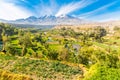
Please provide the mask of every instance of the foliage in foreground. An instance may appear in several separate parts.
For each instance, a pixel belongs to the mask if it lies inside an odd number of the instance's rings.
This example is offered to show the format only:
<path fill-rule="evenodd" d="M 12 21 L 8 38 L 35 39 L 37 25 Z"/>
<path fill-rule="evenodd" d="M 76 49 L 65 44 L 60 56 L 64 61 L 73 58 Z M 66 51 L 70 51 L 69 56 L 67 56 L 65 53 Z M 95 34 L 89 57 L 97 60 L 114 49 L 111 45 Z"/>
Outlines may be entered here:
<path fill-rule="evenodd" d="M 56 80 L 61 79 L 74 80 L 72 79 L 78 76 L 76 75 L 81 75 L 82 73 L 81 69 L 80 68 L 75 66 L 75 67 L 60 63 L 61 62 L 55 61 L 50 61 L 38 60 L 34 59 L 22 58 L 18 58 L 10 56 L 0 55 L 0 69 L 7 70 L 14 73 L 19 74 L 23 74 L 28 75 L 35 79 L 35 80 L 44 79 L 54 79 Z M 8 80 L 10 80 L 9 78 Z"/>
<path fill-rule="evenodd" d="M 86 77 L 82 80 L 120 80 L 120 69 L 118 68 L 112 68 L 114 67 L 110 68 L 108 67 L 103 64 L 104 65 L 100 64 L 97 63 L 91 67 L 89 71 L 86 75 Z"/>
<path fill-rule="evenodd" d="M 27 76 L 25 76 L 17 74 L 11 73 L 7 71 L 0 70 L 0 80 L 33 80 L 33 79 Z"/>

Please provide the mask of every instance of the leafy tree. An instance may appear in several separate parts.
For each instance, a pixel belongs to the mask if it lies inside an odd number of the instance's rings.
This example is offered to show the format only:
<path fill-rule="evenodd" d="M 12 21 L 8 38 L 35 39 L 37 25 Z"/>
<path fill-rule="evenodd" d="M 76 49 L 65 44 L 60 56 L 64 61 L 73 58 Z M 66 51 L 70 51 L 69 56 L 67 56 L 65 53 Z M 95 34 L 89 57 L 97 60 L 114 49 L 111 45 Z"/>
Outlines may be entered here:
<path fill-rule="evenodd" d="M 58 58 L 58 54 L 59 54 L 56 50 L 49 48 L 47 57 L 50 59 L 57 60 Z"/>
<path fill-rule="evenodd" d="M 95 40 L 96 40 L 100 42 L 102 42 L 102 37 L 106 36 L 107 32 L 106 29 L 102 28 L 103 27 L 99 27 L 94 30 L 95 32 L 94 31 L 94 36 Z"/>
<path fill-rule="evenodd" d="M 19 43 L 22 47 L 22 56 L 24 56 L 26 54 L 27 50 L 26 48 L 32 47 L 33 46 L 31 36 L 29 35 L 31 35 L 29 31 L 28 33 L 24 34 L 24 35 L 19 37 Z"/>
<path fill-rule="evenodd" d="M 8 54 L 15 55 L 16 53 L 16 48 L 14 47 L 15 46 L 10 43 L 7 43 L 5 47 L 6 50 Z"/>
<path fill-rule="evenodd" d="M 93 65 L 85 75 L 85 78 L 82 80 L 119 80 L 120 75 L 119 71 L 120 73 L 120 69 L 112 68 L 108 68 L 107 66 L 99 64 L 100 63 L 95 63 L 97 64 Z"/>
<path fill-rule="evenodd" d="M 67 61 L 68 59 L 68 50 L 69 49 L 63 48 L 61 52 L 59 52 L 58 59 L 63 61 Z"/>
<path fill-rule="evenodd" d="M 2 37 L 3 47 L 3 51 L 5 51 L 5 47 L 7 43 L 8 39 L 9 41 L 7 34 L 6 35 L 4 28 L 2 32 Z"/>

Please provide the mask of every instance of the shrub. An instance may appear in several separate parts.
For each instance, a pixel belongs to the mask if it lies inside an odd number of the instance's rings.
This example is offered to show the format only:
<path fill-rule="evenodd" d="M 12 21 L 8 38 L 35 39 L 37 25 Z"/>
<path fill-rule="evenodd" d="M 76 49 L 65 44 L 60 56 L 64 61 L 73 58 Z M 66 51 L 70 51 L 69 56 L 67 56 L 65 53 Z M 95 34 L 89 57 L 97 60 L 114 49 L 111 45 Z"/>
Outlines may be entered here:
<path fill-rule="evenodd" d="M 23 75 L 16 74 L 5 71 L 0 70 L 0 80 L 33 80 L 33 79 L 27 76 Z"/>

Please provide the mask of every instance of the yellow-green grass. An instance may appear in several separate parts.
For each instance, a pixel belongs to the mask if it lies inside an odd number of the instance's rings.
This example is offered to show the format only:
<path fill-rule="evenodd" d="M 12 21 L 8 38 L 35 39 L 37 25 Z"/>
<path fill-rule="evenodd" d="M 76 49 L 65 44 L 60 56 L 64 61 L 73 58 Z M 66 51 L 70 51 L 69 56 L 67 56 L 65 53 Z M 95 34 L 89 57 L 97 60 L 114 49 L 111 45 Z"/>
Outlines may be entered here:
<path fill-rule="evenodd" d="M 119 52 L 120 50 L 120 46 L 107 44 L 102 43 L 94 42 L 94 46 L 95 45 L 104 49 L 104 50 L 113 51 Z"/>
<path fill-rule="evenodd" d="M 64 46 L 59 44 L 50 44 L 50 46 L 49 47 L 55 50 L 60 51 L 62 50 Z"/>
<path fill-rule="evenodd" d="M 8 71 L 2 70 L 0 68 L 0 80 L 34 80 L 28 76 L 25 75 L 12 73 Z"/>

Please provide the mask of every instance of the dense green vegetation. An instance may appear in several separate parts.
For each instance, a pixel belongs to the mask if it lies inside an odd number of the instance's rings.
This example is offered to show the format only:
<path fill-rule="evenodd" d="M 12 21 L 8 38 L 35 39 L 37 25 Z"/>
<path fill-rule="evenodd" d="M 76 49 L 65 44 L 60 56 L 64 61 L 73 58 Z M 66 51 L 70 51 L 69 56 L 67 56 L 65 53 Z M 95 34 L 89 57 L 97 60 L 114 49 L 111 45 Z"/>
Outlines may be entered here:
<path fill-rule="evenodd" d="M 65 28 L 64 26 L 59 29 L 55 28 L 50 30 L 40 30 L 28 28 L 23 28 L 13 27 L 7 24 L 0 23 L 0 46 L 1 50 L 0 61 L 0 69 L 6 70 L 14 73 L 15 74 L 24 74 L 30 76 L 32 76 L 32 78 L 37 80 L 42 79 L 66 79 L 71 80 L 75 79 L 92 80 L 119 80 L 120 62 L 120 28 L 118 27 L 103 27 L 99 26 L 95 27 L 78 27 L 77 30 L 70 27 Z"/>
<path fill-rule="evenodd" d="M 120 72 L 119 74 L 120 70 L 119 68 L 111 68 L 104 65 L 96 64 L 92 66 L 89 71 L 86 75 L 86 77 L 82 80 L 119 80 L 120 78 Z"/>

